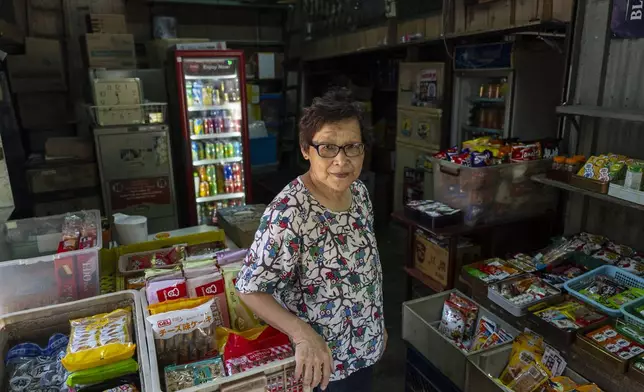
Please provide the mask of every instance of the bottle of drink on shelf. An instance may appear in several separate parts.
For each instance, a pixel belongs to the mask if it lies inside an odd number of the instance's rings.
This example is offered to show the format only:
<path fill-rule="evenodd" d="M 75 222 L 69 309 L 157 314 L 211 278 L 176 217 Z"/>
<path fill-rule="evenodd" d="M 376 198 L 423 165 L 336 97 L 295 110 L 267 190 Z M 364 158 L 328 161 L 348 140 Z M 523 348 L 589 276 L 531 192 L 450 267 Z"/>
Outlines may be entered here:
<path fill-rule="evenodd" d="M 241 173 L 241 165 L 238 163 L 233 163 L 232 166 L 233 181 L 234 191 L 237 192 L 243 192 L 242 178 Z"/>
<path fill-rule="evenodd" d="M 215 123 L 214 125 L 215 129 L 215 133 L 222 133 L 224 130 L 224 123 L 221 111 L 218 111 L 215 117 Z"/>
<path fill-rule="evenodd" d="M 234 143 L 233 141 L 234 149 L 234 156 L 237 157 L 242 157 L 242 145 L 240 141 L 235 141 Z"/>
<path fill-rule="evenodd" d="M 211 134 L 215 133 L 214 130 L 214 122 L 213 118 L 209 117 L 205 119 L 205 133 L 207 134 Z"/>
<path fill-rule="evenodd" d="M 215 149 L 216 147 L 216 159 L 221 159 L 225 158 L 225 150 L 224 145 L 221 141 L 217 141 L 216 144 Z"/>
<path fill-rule="evenodd" d="M 200 184 L 200 188 L 199 197 L 205 197 L 210 196 L 210 187 L 207 181 L 202 181 Z"/>
<path fill-rule="evenodd" d="M 214 165 L 210 165 L 208 166 L 207 167 L 207 171 L 208 179 L 210 186 L 210 196 L 214 196 L 218 194 L 217 178 L 216 169 Z"/>
<path fill-rule="evenodd" d="M 204 84 L 203 91 L 203 103 L 205 106 L 209 106 L 213 105 L 212 96 L 213 88 L 211 84 L 207 82 Z"/>
<path fill-rule="evenodd" d="M 224 176 L 223 165 L 216 165 L 216 176 L 218 193 L 221 194 L 225 193 L 225 181 Z"/>
<path fill-rule="evenodd" d="M 211 160 L 217 159 L 216 154 L 216 150 L 215 143 L 211 142 L 207 142 L 206 145 L 206 159 Z"/>
<path fill-rule="evenodd" d="M 221 104 L 228 102 L 225 86 L 224 82 L 222 80 L 219 87 Z"/>
<path fill-rule="evenodd" d="M 232 121 L 231 114 L 229 110 L 224 110 L 223 113 L 223 126 L 224 132 L 229 132 L 233 131 L 232 126 Z"/>
<path fill-rule="evenodd" d="M 233 175 L 232 166 L 229 164 L 225 164 L 224 167 L 225 192 L 226 193 L 233 193 L 234 191 L 234 186 Z"/>
<path fill-rule="evenodd" d="M 185 89 L 186 95 L 187 106 L 194 106 L 193 95 L 192 88 L 193 90 L 193 83 L 190 81 L 188 81 L 187 80 Z"/>
<path fill-rule="evenodd" d="M 197 204 L 196 209 L 197 212 L 196 213 L 198 222 L 201 226 L 202 222 L 202 209 L 203 209 L 201 204 Z"/>
<path fill-rule="evenodd" d="M 232 142 L 228 141 L 225 145 L 225 157 L 228 158 L 233 158 L 234 156 L 234 146 Z"/>
<path fill-rule="evenodd" d="M 201 182 L 199 174 L 197 170 L 196 169 L 193 173 L 194 184 L 195 190 L 195 195 L 199 195 L 200 193 L 200 182 Z"/>
<path fill-rule="evenodd" d="M 200 166 L 197 170 L 199 174 L 199 177 L 202 182 L 208 181 L 208 178 L 205 166 Z"/>
<path fill-rule="evenodd" d="M 193 141 L 191 143 L 192 160 L 194 161 L 198 161 L 199 159 L 199 142 Z"/>
<path fill-rule="evenodd" d="M 192 83 L 192 95 L 193 105 L 196 106 L 202 106 L 203 104 L 203 85 L 202 81 L 198 80 L 197 80 Z"/>

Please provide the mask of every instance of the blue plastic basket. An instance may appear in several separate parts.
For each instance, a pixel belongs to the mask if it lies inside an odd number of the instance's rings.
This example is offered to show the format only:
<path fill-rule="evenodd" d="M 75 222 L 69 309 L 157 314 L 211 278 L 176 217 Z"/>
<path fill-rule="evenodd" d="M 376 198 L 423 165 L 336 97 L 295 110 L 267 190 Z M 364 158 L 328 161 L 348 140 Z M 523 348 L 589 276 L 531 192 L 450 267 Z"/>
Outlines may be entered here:
<path fill-rule="evenodd" d="M 608 265 L 593 270 L 568 281 L 564 285 L 565 289 L 572 295 L 577 298 L 596 307 L 612 317 L 618 317 L 622 315 L 621 310 L 609 308 L 590 298 L 579 292 L 593 282 L 595 276 L 600 275 L 608 276 L 617 282 L 625 286 L 631 287 L 644 288 L 644 279 L 617 267 Z M 636 300 L 625 304 L 627 306 L 638 300 Z"/>
<path fill-rule="evenodd" d="M 620 309 L 621 312 L 624 316 L 626 322 L 633 325 L 637 326 L 642 329 L 644 329 L 644 315 L 639 315 L 635 309 L 641 306 L 644 306 L 644 296 L 628 304 L 623 305 Z"/>

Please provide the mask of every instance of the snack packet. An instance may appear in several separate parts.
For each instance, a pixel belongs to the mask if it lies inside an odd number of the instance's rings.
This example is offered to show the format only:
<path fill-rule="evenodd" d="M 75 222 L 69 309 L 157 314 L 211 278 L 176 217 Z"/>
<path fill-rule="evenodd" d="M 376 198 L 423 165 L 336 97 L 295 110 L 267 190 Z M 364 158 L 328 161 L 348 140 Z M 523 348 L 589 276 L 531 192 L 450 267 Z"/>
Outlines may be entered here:
<path fill-rule="evenodd" d="M 439 330 L 442 334 L 455 341 L 461 341 L 469 339 L 473 336 L 476 320 L 478 313 L 478 306 L 474 303 L 467 299 L 462 297 L 455 293 L 451 293 L 449 297 L 444 303 L 442 316 Z"/>
<path fill-rule="evenodd" d="M 71 373 L 67 379 L 66 384 L 71 387 L 83 385 L 90 385 L 99 383 L 131 374 L 136 374 L 139 369 L 138 363 L 132 358 L 128 358 L 128 359 L 107 365 L 99 366 L 95 368 L 83 370 Z"/>
<path fill-rule="evenodd" d="M 65 383 L 68 373 L 60 362 L 65 353 L 65 349 L 69 340 L 66 335 L 56 333 L 49 338 L 47 347 L 43 348 L 34 343 L 22 343 L 10 348 L 4 359 L 5 365 L 5 382 L 9 392 L 31 392 L 68 391 Z"/>
<path fill-rule="evenodd" d="M 183 365 L 176 365 L 168 366 L 164 369 L 165 377 L 165 383 L 167 392 L 173 392 L 185 389 L 215 380 L 219 378 L 225 377 L 224 365 L 221 357 L 214 358 Z"/>
<path fill-rule="evenodd" d="M 207 296 L 213 296 L 214 301 L 213 304 L 212 309 L 214 320 L 214 326 L 230 328 L 230 321 L 228 308 L 226 298 L 226 293 L 224 279 L 220 273 L 214 273 L 212 274 L 198 277 L 194 277 L 187 280 L 187 284 L 188 296 L 192 298 Z"/>
<path fill-rule="evenodd" d="M 230 321 L 230 325 L 234 330 L 243 331 L 261 326 L 263 323 L 241 300 L 235 286 L 237 275 L 242 267 L 229 265 L 223 268 L 223 274 L 225 283 L 226 295 Z"/>
<path fill-rule="evenodd" d="M 112 364 L 130 358 L 134 355 L 136 346 L 133 342 L 131 330 L 131 308 L 118 309 L 112 312 L 79 319 L 71 320 L 71 334 L 65 357 L 61 360 L 67 371 L 74 372 L 94 368 L 99 366 Z"/>
<path fill-rule="evenodd" d="M 204 296 L 206 297 L 194 298 L 184 298 L 175 300 L 171 300 L 155 304 L 149 305 L 148 309 L 151 315 L 154 315 L 178 310 L 194 308 L 210 301 L 213 297 Z"/>
<path fill-rule="evenodd" d="M 270 326 L 263 326 L 242 332 L 231 331 L 220 328 L 218 330 L 218 336 L 224 334 L 227 336 L 221 339 L 223 342 L 223 357 L 226 370 L 226 374 L 230 376 L 271 362 L 288 358 L 294 355 L 294 351 L 289 338 L 283 333 Z"/>
<path fill-rule="evenodd" d="M 187 292 L 186 280 L 183 278 L 178 279 L 148 282 L 146 286 L 146 295 L 149 304 L 155 304 L 161 302 L 188 297 Z"/>
<path fill-rule="evenodd" d="M 543 343 L 543 338 L 530 333 L 524 332 L 516 338 L 512 346 L 512 350 L 509 362 L 499 378 L 502 383 L 517 392 L 532 392 L 548 380 L 549 376 L 548 372 L 541 363 L 541 360 L 544 352 Z"/>

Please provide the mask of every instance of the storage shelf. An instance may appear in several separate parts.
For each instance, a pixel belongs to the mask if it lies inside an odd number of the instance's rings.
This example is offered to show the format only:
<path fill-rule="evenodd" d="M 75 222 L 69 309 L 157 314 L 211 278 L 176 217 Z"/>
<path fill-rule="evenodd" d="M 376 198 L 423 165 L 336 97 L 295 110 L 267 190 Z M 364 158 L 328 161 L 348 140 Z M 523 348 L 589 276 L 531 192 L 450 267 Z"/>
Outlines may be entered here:
<path fill-rule="evenodd" d="M 207 159 L 205 160 L 193 161 L 193 166 L 198 166 L 211 165 L 218 164 L 233 163 L 242 162 L 243 158 L 239 157 L 235 157 L 233 158 L 213 159 L 209 160 Z"/>
<path fill-rule="evenodd" d="M 205 140 L 218 139 L 227 138 L 242 137 L 241 132 L 225 132 L 223 133 L 210 134 L 198 135 L 191 135 L 190 138 L 192 140 Z"/>
<path fill-rule="evenodd" d="M 502 135 L 504 132 L 504 130 L 493 129 L 477 127 L 469 126 L 463 126 L 463 130 L 474 133 L 485 133 Z"/>
<path fill-rule="evenodd" d="M 505 98 L 492 98 L 482 97 L 474 96 L 476 97 L 472 97 L 468 98 L 468 101 L 472 103 L 484 103 L 505 104 Z"/>
<path fill-rule="evenodd" d="M 405 272 L 410 276 L 418 280 L 426 286 L 433 290 L 433 291 L 440 292 L 444 291 L 444 287 L 442 285 L 431 278 L 418 269 L 410 267 L 404 267 Z"/>
<path fill-rule="evenodd" d="M 148 0 L 148 3 L 187 5 L 198 5 L 221 6 L 225 6 L 245 8 L 254 8 L 259 9 L 263 8 L 270 9 L 285 10 L 289 8 L 289 4 L 283 4 L 263 3 L 259 2 L 251 3 L 232 0 Z"/>
<path fill-rule="evenodd" d="M 209 202 L 226 200 L 233 199 L 245 198 L 245 193 L 241 192 L 239 193 L 222 194 L 213 196 L 203 197 L 196 198 L 196 202 L 199 203 L 205 203 Z"/>
<path fill-rule="evenodd" d="M 569 184 L 547 178 L 544 173 L 539 175 L 535 175 L 531 177 L 532 181 L 540 183 L 567 191 L 577 193 L 615 204 L 639 210 L 644 212 L 644 205 L 639 204 L 618 198 L 605 194 L 594 192 L 573 186 Z"/>
<path fill-rule="evenodd" d="M 556 107 L 556 112 L 560 114 L 600 118 L 613 119 L 636 122 L 644 122 L 644 110 L 623 109 L 586 105 L 565 105 Z"/>
<path fill-rule="evenodd" d="M 186 75 L 184 76 L 185 80 L 218 80 L 232 79 L 236 79 L 240 78 L 236 75 Z"/>
<path fill-rule="evenodd" d="M 219 105 L 205 106 L 189 106 L 188 109 L 189 112 L 204 111 L 219 110 L 232 109 L 236 108 L 241 107 L 241 102 L 233 102 L 231 103 L 227 103 Z"/>

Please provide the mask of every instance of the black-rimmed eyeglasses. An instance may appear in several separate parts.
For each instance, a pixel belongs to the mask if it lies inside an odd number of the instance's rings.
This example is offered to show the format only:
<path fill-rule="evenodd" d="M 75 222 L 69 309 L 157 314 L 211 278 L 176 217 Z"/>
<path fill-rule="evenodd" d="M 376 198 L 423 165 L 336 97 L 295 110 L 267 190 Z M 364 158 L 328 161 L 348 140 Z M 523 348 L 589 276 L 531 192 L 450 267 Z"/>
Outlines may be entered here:
<path fill-rule="evenodd" d="M 347 157 L 356 157 L 361 155 L 364 153 L 365 147 L 364 143 L 353 143 L 340 146 L 333 144 L 312 144 L 312 147 L 315 148 L 319 156 L 323 158 L 335 158 L 339 153 L 342 149 Z"/>

